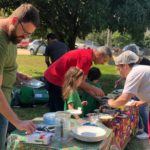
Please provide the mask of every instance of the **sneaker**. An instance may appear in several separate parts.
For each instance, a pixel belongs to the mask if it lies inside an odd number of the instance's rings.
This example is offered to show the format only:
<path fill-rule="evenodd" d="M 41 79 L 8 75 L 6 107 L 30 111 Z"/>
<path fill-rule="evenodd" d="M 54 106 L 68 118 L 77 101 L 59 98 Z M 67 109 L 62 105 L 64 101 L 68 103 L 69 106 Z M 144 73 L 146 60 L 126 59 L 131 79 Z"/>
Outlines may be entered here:
<path fill-rule="evenodd" d="M 136 135 L 139 135 L 143 133 L 144 132 L 143 129 L 138 129 Z"/>
<path fill-rule="evenodd" d="M 144 140 L 149 138 L 149 135 L 145 132 L 144 132 L 141 134 L 136 135 L 136 139 L 137 138 L 141 140 Z"/>

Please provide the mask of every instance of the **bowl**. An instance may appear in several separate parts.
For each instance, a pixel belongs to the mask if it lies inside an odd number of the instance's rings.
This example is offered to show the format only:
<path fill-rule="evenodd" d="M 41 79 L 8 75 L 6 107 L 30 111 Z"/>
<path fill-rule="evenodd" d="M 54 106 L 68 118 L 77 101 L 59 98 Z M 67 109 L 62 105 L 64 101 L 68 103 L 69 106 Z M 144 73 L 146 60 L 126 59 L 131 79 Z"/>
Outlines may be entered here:
<path fill-rule="evenodd" d="M 102 123 L 106 123 L 111 121 L 115 118 L 111 115 L 109 114 L 106 114 L 100 113 L 99 116 L 99 118 Z"/>
<path fill-rule="evenodd" d="M 92 126 L 79 126 L 81 127 L 74 128 L 72 129 L 72 133 L 73 137 L 79 140 L 87 142 L 97 142 L 105 139 L 106 133 L 107 133 L 106 130 L 100 127 Z"/>
<path fill-rule="evenodd" d="M 43 120 L 44 124 L 51 125 L 55 125 L 55 113 L 53 112 L 49 112 L 51 113 L 47 113 L 43 115 Z"/>

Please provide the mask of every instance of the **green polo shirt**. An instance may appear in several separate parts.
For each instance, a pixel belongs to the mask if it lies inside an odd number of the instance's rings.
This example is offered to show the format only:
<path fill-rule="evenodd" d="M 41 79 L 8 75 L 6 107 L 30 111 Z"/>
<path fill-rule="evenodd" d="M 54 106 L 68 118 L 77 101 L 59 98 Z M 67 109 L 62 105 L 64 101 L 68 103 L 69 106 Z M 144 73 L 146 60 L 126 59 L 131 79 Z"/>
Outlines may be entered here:
<path fill-rule="evenodd" d="M 8 37 L 6 33 L 2 30 L 0 30 L 0 75 L 3 77 L 2 84 L 1 88 L 7 100 L 10 102 L 11 98 L 11 94 L 13 85 L 15 83 L 16 79 L 17 64 L 16 63 L 17 49 L 16 45 L 15 45 L 11 42 L 10 42 Z"/>

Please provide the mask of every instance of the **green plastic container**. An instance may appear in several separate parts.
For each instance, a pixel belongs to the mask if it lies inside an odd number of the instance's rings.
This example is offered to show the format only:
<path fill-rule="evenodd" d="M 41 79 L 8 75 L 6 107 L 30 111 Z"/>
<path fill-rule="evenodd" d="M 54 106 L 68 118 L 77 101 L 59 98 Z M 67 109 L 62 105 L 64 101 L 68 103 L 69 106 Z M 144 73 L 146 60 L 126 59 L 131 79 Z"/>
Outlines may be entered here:
<path fill-rule="evenodd" d="M 47 90 L 45 89 L 33 89 L 34 97 L 35 104 L 40 103 L 47 103 L 49 99 L 49 95 Z"/>

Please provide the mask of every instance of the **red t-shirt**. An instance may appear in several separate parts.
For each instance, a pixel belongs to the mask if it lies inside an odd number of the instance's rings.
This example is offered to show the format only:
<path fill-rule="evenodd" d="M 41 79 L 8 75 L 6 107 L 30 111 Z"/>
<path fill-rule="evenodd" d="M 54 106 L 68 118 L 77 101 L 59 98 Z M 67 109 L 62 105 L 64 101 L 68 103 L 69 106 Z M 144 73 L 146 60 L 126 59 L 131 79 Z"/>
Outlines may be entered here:
<path fill-rule="evenodd" d="M 64 78 L 64 76 L 66 72 L 70 67 L 75 66 L 76 66 L 84 71 L 84 73 L 86 76 L 92 64 L 93 49 L 79 49 L 77 50 L 73 50 L 68 52 L 61 57 L 57 60 L 45 71 L 44 76 L 49 82 L 55 84 L 53 85 L 62 86 Z"/>

